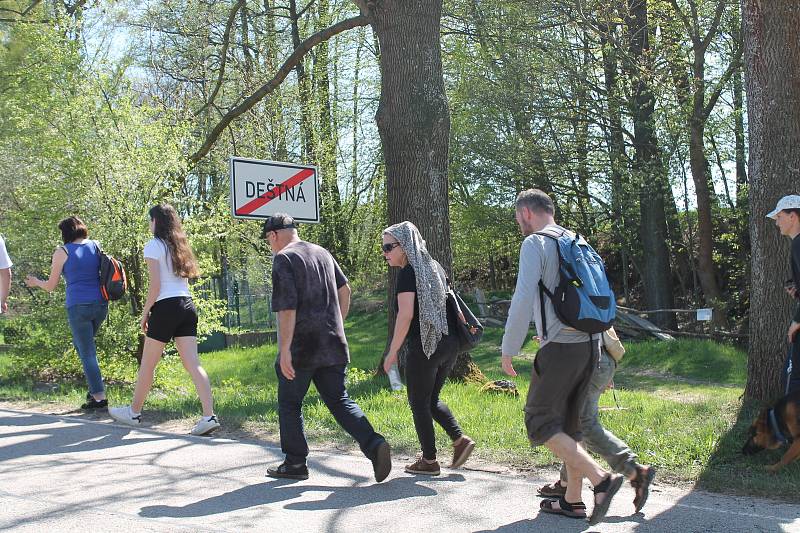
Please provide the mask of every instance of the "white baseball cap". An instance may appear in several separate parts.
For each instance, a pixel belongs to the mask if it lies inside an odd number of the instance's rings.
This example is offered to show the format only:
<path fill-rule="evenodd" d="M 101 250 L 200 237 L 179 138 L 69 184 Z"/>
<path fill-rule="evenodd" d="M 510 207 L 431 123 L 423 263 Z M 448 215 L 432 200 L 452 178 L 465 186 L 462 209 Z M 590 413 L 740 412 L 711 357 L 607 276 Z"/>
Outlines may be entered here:
<path fill-rule="evenodd" d="M 790 209 L 800 209 L 800 195 L 788 195 L 781 198 L 778 202 L 775 209 L 765 216 L 769 218 L 775 219 L 778 213 L 783 210 Z"/>

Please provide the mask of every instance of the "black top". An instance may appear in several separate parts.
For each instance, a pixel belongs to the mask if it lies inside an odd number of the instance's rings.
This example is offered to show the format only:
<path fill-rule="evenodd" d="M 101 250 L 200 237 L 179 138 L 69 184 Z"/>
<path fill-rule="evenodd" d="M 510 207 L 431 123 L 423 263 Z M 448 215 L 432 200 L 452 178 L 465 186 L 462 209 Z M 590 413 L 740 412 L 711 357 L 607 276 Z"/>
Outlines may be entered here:
<path fill-rule="evenodd" d="M 800 323 L 800 235 L 796 235 L 792 240 L 791 249 L 791 263 L 792 277 L 794 281 L 794 285 L 796 290 L 796 297 L 798 300 L 797 307 L 795 311 L 793 321 Z"/>
<path fill-rule="evenodd" d="M 309 370 L 322 367 L 347 364 L 349 360 L 349 353 L 342 320 L 337 290 L 345 285 L 348 281 L 338 264 L 327 250 L 315 244 L 302 241 L 290 244 L 274 256 L 272 272 L 273 300 L 272 311 L 296 310 L 296 322 L 291 346 L 292 364 L 296 368 Z"/>
<path fill-rule="evenodd" d="M 409 343 L 409 348 L 422 351 L 421 335 L 419 319 L 419 308 L 418 299 L 416 296 L 417 290 L 415 273 L 411 264 L 407 264 L 398 274 L 396 288 L 397 294 L 407 292 L 411 292 L 415 294 L 414 303 L 414 314 L 406 338 Z M 453 335 L 456 333 L 454 317 L 448 311 L 447 315 L 449 335 Z M 395 297 L 395 310 L 397 311 L 399 306 Z"/>

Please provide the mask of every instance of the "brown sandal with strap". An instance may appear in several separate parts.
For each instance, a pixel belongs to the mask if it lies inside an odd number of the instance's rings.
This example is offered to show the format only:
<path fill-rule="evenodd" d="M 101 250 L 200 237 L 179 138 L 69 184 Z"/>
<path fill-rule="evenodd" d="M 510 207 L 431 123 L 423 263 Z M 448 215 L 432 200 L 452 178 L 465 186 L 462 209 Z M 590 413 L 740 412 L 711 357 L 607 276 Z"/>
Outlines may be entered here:
<path fill-rule="evenodd" d="M 538 496 L 545 497 L 553 498 L 557 498 L 565 496 L 566 492 L 566 486 L 562 484 L 560 480 L 556 481 L 551 484 L 547 484 L 539 488 L 537 492 Z"/>
<path fill-rule="evenodd" d="M 631 486 L 635 489 L 635 497 L 633 501 L 635 508 L 635 513 L 639 513 L 644 506 L 648 498 L 650 485 L 655 477 L 656 471 L 654 467 L 650 466 L 643 466 L 641 465 L 636 467 L 636 477 L 630 481 Z"/>

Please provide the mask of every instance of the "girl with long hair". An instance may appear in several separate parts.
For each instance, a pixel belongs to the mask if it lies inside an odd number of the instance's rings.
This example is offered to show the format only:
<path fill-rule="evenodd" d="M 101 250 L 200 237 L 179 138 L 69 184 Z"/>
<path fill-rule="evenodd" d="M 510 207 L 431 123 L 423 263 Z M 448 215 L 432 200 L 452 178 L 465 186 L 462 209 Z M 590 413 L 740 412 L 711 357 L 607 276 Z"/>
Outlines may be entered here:
<path fill-rule="evenodd" d="M 455 318 L 449 315 L 446 308 L 447 281 L 442 266 L 431 257 L 416 226 L 406 220 L 384 229 L 382 248 L 384 258 L 390 266 L 399 267 L 396 290 L 396 318 L 393 338 L 383 367 L 387 372 L 397 362 L 400 349 L 407 341 L 406 378 L 408 399 L 423 455 L 407 466 L 404 471 L 415 474 L 440 475 L 440 466 L 436 458 L 434 419 L 446 432 L 453 443 L 453 458 L 450 468 L 456 468 L 464 464 L 474 449 L 476 443 L 465 435 L 449 408 L 438 396 L 456 361 L 458 346 Z"/>
<path fill-rule="evenodd" d="M 136 427 L 142 422 L 141 411 L 153 382 L 155 369 L 168 342 L 173 339 L 184 367 L 191 376 L 203 408 L 203 416 L 192 429 L 191 433 L 197 435 L 207 434 L 218 428 L 219 424 L 213 410 L 213 402 L 209 378 L 199 362 L 197 347 L 197 313 L 189 291 L 188 280 L 199 276 L 198 266 L 176 210 L 169 204 L 160 204 L 149 209 L 150 229 L 154 236 L 144 247 L 144 256 L 148 266 L 150 283 L 140 322 L 141 328 L 146 337 L 132 403 L 128 406 L 110 408 L 109 413 L 115 420 Z"/>
<path fill-rule="evenodd" d="M 49 279 L 45 281 L 31 275 L 27 276 L 25 282 L 28 287 L 37 287 L 51 293 L 58 285 L 62 274 L 66 284 L 66 306 L 68 322 L 73 338 L 73 344 L 80 358 L 89 389 L 82 410 L 107 408 L 106 394 L 97 358 L 95 338 L 102 323 L 108 315 L 108 304 L 101 292 L 99 271 L 100 267 L 100 252 L 97 242 L 88 239 L 88 229 L 82 220 L 75 216 L 70 216 L 60 221 L 58 227 L 61 232 L 63 245 L 58 247 L 52 255 Z"/>

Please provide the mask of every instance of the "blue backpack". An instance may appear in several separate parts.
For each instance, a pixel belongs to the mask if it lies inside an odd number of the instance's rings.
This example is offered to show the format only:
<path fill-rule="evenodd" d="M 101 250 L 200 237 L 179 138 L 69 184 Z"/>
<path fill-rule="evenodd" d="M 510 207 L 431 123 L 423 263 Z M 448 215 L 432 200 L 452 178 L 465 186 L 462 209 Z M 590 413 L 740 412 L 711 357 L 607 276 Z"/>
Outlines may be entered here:
<path fill-rule="evenodd" d="M 544 294 L 552 301 L 557 315 L 563 323 L 577 330 L 591 334 L 602 333 L 612 326 L 616 313 L 616 301 L 608 281 L 603 261 L 594 249 L 579 235 L 572 236 L 568 233 L 548 230 L 535 233 L 556 240 L 559 260 L 559 282 L 552 293 L 540 279 L 539 284 L 542 325 L 542 337 L 547 339 L 547 331 L 544 306 Z"/>

